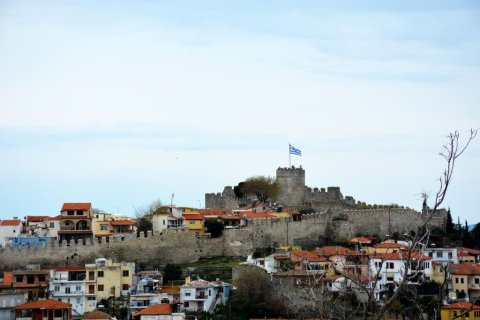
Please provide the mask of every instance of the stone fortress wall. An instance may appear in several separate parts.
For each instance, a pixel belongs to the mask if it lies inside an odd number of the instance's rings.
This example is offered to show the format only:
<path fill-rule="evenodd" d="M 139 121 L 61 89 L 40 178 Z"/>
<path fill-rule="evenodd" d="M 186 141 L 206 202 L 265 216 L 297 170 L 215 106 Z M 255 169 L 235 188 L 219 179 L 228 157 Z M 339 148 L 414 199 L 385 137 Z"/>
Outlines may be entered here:
<path fill-rule="evenodd" d="M 52 241 L 45 246 L 33 247 L 29 246 L 0 248 L 0 269 L 11 269 L 33 263 L 38 263 L 45 267 L 64 265 L 80 265 L 100 257 L 113 258 L 123 261 L 134 261 L 152 267 L 168 263 L 179 263 L 194 262 L 201 258 L 216 256 L 246 256 L 258 248 L 265 248 L 274 245 L 296 244 L 305 241 L 314 242 L 327 233 L 337 239 L 347 239 L 358 234 L 369 235 L 376 235 L 383 239 L 396 233 L 402 235 L 416 230 L 424 222 L 424 214 L 408 208 L 397 208 L 383 207 L 372 209 L 360 209 L 361 203 L 357 202 L 351 197 L 344 197 L 337 186 L 326 189 L 311 189 L 305 186 L 305 170 L 293 167 L 277 169 L 277 178 L 281 185 L 282 194 L 280 198 L 283 203 L 298 207 L 301 199 L 301 206 L 310 205 L 316 213 L 304 214 L 301 221 L 295 221 L 291 218 L 261 219 L 249 220 L 248 226 L 238 229 L 227 229 L 219 239 L 197 238 L 194 234 L 183 229 L 168 229 L 160 234 L 154 234 L 150 231 L 147 237 L 127 236 L 123 241 L 109 236 L 109 241 L 80 244 Z M 227 208 L 237 208 L 238 202 L 231 187 L 225 187 L 222 194 L 206 194 L 206 207 Z M 430 220 L 430 225 L 443 228 L 446 220 L 446 210 L 441 210 Z"/>
<path fill-rule="evenodd" d="M 374 210 L 359 210 L 345 211 L 341 220 L 335 220 L 340 216 L 330 210 L 320 213 L 304 214 L 302 221 L 293 221 L 292 218 L 258 219 L 249 220 L 248 226 L 240 229 L 227 229 L 220 238 L 213 239 L 207 238 L 198 238 L 191 232 L 181 229 L 169 229 L 160 234 L 154 234 L 150 231 L 147 237 L 128 236 L 123 241 L 110 237 L 109 242 L 80 244 L 52 241 L 45 246 L 33 247 L 9 247 L 0 249 L 0 270 L 18 268 L 27 264 L 36 263 L 41 264 L 43 268 L 61 265 L 80 265 L 86 262 L 90 262 L 99 257 L 111 258 L 120 261 L 134 261 L 150 268 L 168 263 L 179 263 L 194 262 L 201 258 L 217 256 L 246 256 L 251 253 L 257 248 L 264 248 L 276 245 L 294 244 L 301 240 L 308 240 L 315 241 L 326 232 L 327 225 L 331 224 L 333 235 L 338 238 L 345 239 L 358 233 L 369 234 L 376 234 L 382 237 L 391 232 L 402 234 L 415 230 L 423 221 L 421 213 L 408 209 L 376 209 Z"/>

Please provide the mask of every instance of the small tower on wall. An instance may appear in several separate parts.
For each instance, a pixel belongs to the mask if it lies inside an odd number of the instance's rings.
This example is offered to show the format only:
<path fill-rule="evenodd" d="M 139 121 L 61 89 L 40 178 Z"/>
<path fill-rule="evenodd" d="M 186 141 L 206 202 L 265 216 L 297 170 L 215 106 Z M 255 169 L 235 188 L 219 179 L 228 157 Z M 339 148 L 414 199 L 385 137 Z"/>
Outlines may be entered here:
<path fill-rule="evenodd" d="M 293 166 L 291 167 L 285 167 L 283 168 L 279 167 L 276 172 L 276 180 L 280 186 L 280 190 L 277 202 L 282 205 L 296 209 L 300 209 L 303 203 L 305 188 L 305 170 L 301 166 L 297 168 Z"/>

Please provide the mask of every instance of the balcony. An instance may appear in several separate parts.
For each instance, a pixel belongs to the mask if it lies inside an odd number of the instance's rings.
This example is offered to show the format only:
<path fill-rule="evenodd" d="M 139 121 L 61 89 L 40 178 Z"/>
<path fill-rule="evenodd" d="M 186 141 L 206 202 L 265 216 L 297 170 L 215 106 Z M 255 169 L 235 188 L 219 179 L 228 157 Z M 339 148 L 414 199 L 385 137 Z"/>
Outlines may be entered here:
<path fill-rule="evenodd" d="M 73 227 L 68 226 L 70 227 L 61 227 L 60 230 L 65 231 L 87 231 L 91 229 L 88 227 L 84 227 L 76 228 L 72 226 Z"/>

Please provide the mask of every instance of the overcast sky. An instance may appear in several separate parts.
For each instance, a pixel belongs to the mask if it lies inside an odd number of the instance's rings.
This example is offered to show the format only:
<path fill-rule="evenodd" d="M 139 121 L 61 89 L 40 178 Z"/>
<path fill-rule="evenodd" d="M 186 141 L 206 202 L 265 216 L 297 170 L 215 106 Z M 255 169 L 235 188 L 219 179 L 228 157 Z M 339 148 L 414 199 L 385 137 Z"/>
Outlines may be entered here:
<path fill-rule="evenodd" d="M 157 199 L 170 203 L 173 192 L 175 205 L 203 207 L 205 192 L 221 192 L 225 185 L 233 185 L 252 175 L 274 175 L 278 166 L 288 166 L 288 142 L 302 151 L 302 157 L 293 157 L 292 164 L 305 167 L 307 185 L 314 187 L 340 186 L 344 194 L 368 203 L 405 205 L 419 210 L 421 206 L 420 191 L 435 193 L 444 164 L 438 155 L 449 131 L 460 130 L 464 137 L 469 128 L 480 128 L 480 6 L 478 1 L 234 1 L 0 1 L 0 219 L 29 215 L 57 215 L 63 202 L 92 202 L 95 208 L 134 215 L 135 208 Z M 464 221 L 480 222 L 480 136 L 458 161 L 445 205 Z"/>

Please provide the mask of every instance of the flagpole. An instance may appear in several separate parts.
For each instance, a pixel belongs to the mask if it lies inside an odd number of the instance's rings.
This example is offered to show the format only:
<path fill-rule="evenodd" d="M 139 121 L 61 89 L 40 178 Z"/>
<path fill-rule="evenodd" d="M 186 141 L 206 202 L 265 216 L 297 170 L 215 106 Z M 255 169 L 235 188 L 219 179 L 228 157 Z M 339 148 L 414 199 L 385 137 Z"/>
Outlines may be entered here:
<path fill-rule="evenodd" d="M 290 142 L 289 144 L 289 169 L 291 166 L 291 159 L 290 146 Z"/>

